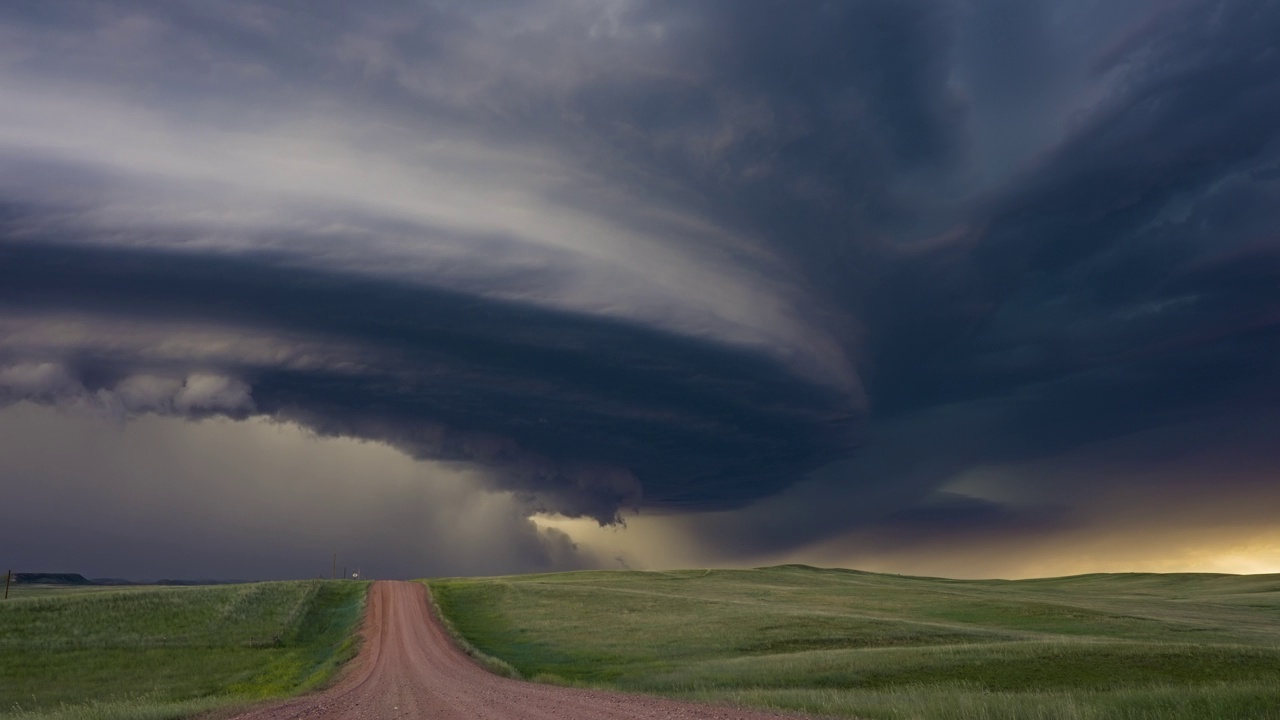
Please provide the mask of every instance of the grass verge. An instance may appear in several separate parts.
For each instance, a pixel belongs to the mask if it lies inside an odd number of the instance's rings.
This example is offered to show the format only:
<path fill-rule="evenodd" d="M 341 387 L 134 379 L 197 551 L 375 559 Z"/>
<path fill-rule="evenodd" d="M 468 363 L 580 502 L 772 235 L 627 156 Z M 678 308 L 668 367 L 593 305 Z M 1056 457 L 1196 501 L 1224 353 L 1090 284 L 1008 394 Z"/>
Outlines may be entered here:
<path fill-rule="evenodd" d="M 427 594 L 430 610 L 434 614 L 456 645 L 480 665 L 495 674 L 515 679 L 522 679 L 521 675 L 515 667 L 503 660 L 485 653 L 468 641 L 465 635 L 458 630 L 450 619 L 450 615 L 442 608 L 435 594 L 431 590 L 429 586 L 424 580 L 423 584 L 427 586 Z"/>

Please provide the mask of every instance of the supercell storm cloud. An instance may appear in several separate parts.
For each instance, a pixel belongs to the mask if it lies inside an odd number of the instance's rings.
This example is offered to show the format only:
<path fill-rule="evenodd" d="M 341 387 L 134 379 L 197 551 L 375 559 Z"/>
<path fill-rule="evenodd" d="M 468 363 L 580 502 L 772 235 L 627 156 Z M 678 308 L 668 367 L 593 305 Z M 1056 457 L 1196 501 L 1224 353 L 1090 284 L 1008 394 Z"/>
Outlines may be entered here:
<path fill-rule="evenodd" d="M 58 408 L 52 423 L 232 420 L 298 427 L 322 437 L 384 443 L 429 466 L 467 473 L 475 492 L 509 499 L 486 522 L 519 526 L 538 557 L 515 554 L 480 570 L 591 564 L 556 532 L 527 525 L 533 515 L 615 524 L 640 512 L 699 550 L 692 557 L 729 562 L 807 552 L 840 558 L 937 542 L 1010 542 L 1100 525 L 1120 493 L 1160 498 L 1169 523 L 1136 511 L 1125 521 L 1140 530 L 1195 522 L 1191 507 L 1227 494 L 1272 509 L 1280 398 L 1280 5 L 1263 1 L 854 0 L 834 3 L 546 1 L 505 3 L 8 2 L 0 10 L 0 416 Z M 0 468 L 0 487 L 31 487 L 43 475 L 12 463 Z M 1236 511 L 1225 506 L 1204 522 L 1218 527 Z M 390 572 L 418 575 L 407 555 Z M 18 458 L 14 435 L 0 449 Z"/>

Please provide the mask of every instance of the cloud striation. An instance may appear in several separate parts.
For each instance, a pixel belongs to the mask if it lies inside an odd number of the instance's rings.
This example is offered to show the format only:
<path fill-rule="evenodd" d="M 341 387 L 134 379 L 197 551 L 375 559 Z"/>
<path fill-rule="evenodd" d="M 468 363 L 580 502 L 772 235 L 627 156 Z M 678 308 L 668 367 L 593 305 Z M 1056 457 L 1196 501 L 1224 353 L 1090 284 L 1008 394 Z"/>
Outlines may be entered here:
<path fill-rule="evenodd" d="M 0 12 L 0 405 L 57 405 L 132 423 L 143 417 L 269 419 L 328 437 L 382 442 L 418 459 L 470 467 L 482 488 L 514 499 L 516 524 L 535 512 L 613 524 L 632 511 L 682 518 L 699 546 L 727 561 L 810 547 L 860 532 L 893 539 L 960 536 L 970 528 L 1016 538 L 1086 523 L 1085 506 L 1047 492 L 996 497 L 957 491 L 957 479 L 979 467 L 1046 462 L 1130 437 L 1181 436 L 1190 447 L 1221 447 L 1221 425 L 1251 417 L 1269 425 L 1280 397 L 1280 53 L 1280 9 L 1265 0 L 1157 2 L 882 0 L 822 3 L 537 0 L 517 3 L 155 3 L 138 1 L 91 7 L 75 2 L 8 3 Z M 1255 467 L 1276 468 L 1274 453 L 1248 446 Z"/>

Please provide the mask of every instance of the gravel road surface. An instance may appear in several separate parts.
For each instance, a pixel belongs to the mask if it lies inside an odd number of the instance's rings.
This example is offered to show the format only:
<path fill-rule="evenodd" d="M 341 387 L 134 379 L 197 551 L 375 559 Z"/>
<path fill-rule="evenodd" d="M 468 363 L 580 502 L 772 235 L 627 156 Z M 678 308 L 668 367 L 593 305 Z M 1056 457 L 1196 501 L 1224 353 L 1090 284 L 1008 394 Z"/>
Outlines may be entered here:
<path fill-rule="evenodd" d="M 486 720 L 575 720 L 594 718 L 613 720 L 646 718 L 759 720 L 800 717 L 680 702 L 656 697 L 544 685 L 502 678 L 483 670 L 455 646 L 428 608 L 423 584 L 407 582 L 376 582 L 371 589 L 363 631 L 365 644 L 335 686 L 323 692 L 264 707 L 240 715 L 238 720 L 283 720 L 295 718 L 381 720 L 416 718 Z"/>

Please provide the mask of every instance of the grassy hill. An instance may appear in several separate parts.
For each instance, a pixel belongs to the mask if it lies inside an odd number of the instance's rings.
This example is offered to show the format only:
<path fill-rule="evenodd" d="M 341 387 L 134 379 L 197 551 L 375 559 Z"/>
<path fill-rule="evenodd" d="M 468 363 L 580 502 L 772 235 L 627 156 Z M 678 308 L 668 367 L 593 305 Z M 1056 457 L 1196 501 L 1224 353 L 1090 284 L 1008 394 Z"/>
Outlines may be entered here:
<path fill-rule="evenodd" d="M 441 610 L 468 642 L 532 679 L 866 718 L 1015 719 L 1280 718 L 1280 575 L 1121 574 L 1018 581 L 963 581 L 786 566 L 762 569 L 666 572 L 593 572 L 429 581 Z"/>
<path fill-rule="evenodd" d="M 22 586 L 0 606 L 0 717 L 30 719 L 178 718 L 205 710 L 298 692 L 319 684 L 354 651 L 353 632 L 362 612 L 367 583 L 306 581 L 199 587 L 53 587 Z"/>

